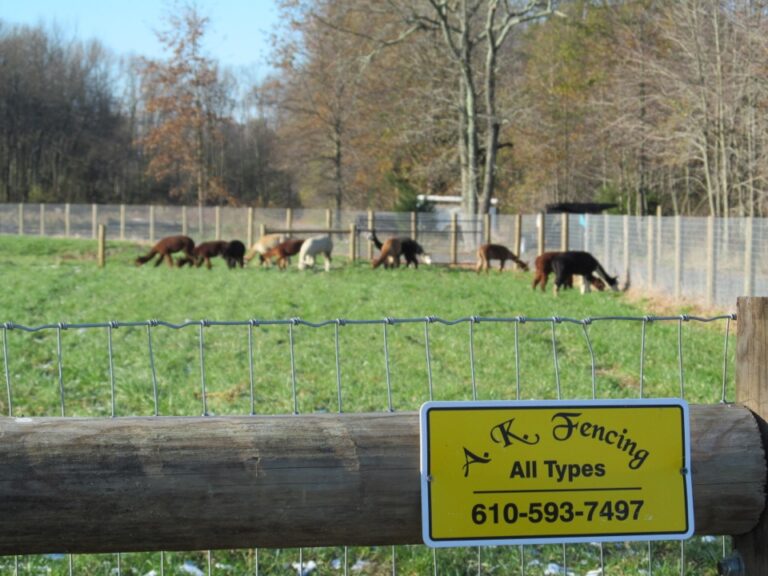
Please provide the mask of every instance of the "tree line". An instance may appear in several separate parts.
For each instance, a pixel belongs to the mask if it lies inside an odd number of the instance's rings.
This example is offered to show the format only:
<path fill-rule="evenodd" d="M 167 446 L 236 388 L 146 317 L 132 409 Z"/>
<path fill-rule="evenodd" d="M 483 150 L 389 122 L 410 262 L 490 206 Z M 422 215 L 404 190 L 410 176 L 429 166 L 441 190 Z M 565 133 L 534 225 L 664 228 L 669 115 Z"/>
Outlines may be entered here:
<path fill-rule="evenodd" d="M 227 204 L 393 210 L 427 209 L 417 201 L 417 193 L 462 195 L 467 212 L 486 212 L 493 196 L 507 212 L 537 211 L 552 202 L 610 202 L 622 213 L 645 214 L 661 206 L 665 213 L 703 215 L 765 215 L 768 126 L 763 112 L 768 102 L 766 2 L 754 0 L 386 0 L 278 0 L 282 22 L 274 32 L 273 75 L 254 83 L 223 68 L 202 50 L 209 20 L 192 5 L 182 5 L 158 35 L 169 56 L 161 60 L 114 58 L 97 42 L 65 39 L 59 32 L 0 23 L 0 201 L 62 201 Z"/>

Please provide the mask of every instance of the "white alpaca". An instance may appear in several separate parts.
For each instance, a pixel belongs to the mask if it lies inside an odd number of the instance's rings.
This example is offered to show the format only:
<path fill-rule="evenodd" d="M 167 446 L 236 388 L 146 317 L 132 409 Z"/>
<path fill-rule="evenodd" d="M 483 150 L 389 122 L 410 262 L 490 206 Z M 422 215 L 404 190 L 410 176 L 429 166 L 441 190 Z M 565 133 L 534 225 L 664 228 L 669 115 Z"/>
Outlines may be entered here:
<path fill-rule="evenodd" d="M 260 257 L 260 263 L 264 265 L 264 260 L 262 257 L 268 250 L 276 246 L 284 240 L 284 236 L 281 234 L 268 234 L 263 236 L 255 243 L 251 247 L 245 256 L 244 259 L 246 263 L 252 259 L 258 254 Z"/>
<path fill-rule="evenodd" d="M 298 268 L 301 270 L 305 269 L 308 265 L 314 267 L 316 255 L 323 254 L 325 258 L 324 265 L 326 272 L 330 270 L 331 254 L 333 247 L 333 243 L 330 236 L 317 236 L 306 239 L 302 245 L 299 255 Z"/>

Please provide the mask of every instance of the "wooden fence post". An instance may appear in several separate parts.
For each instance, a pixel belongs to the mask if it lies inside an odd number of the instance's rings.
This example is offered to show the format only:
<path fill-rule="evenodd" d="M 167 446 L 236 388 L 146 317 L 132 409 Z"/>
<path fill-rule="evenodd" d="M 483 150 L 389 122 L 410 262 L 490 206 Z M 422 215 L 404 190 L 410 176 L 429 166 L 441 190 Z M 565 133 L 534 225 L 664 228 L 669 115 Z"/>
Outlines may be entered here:
<path fill-rule="evenodd" d="M 418 212 L 413 211 L 411 214 L 411 238 L 414 240 L 418 240 Z"/>
<path fill-rule="evenodd" d="M 149 237 L 150 243 L 154 244 L 155 240 L 155 209 L 154 205 L 149 205 Z"/>
<path fill-rule="evenodd" d="M 736 401 L 753 411 L 762 437 L 763 446 L 768 446 L 768 382 L 765 377 L 768 372 L 768 355 L 765 350 L 768 346 L 768 298 L 740 297 L 737 302 L 736 391 Z M 758 525 L 749 532 L 734 536 L 734 546 L 744 564 L 746 575 L 753 576 L 768 574 L 768 548 L 765 544 L 768 540 L 768 517 L 763 509 Z"/>
<path fill-rule="evenodd" d="M 647 216 L 647 230 L 646 232 L 647 236 L 646 240 L 647 246 L 646 250 L 647 256 L 647 284 L 645 288 L 652 289 L 655 284 L 655 258 L 654 241 L 655 235 L 654 220 L 654 216 Z"/>
<path fill-rule="evenodd" d="M 221 240 L 222 235 L 221 234 L 221 210 L 220 206 L 215 206 L 215 240 Z"/>
<path fill-rule="evenodd" d="M 18 207 L 18 228 L 17 226 L 18 235 L 23 236 L 24 234 L 24 204 L 19 202 Z"/>
<path fill-rule="evenodd" d="M 126 239 L 125 238 L 126 212 L 126 208 L 125 204 L 120 204 L 120 228 L 119 237 L 121 241 Z"/>
<path fill-rule="evenodd" d="M 187 206 L 183 204 L 182 209 L 182 234 L 184 235 L 188 235 L 188 221 Z"/>
<path fill-rule="evenodd" d="M 40 212 L 39 221 L 40 219 L 39 232 L 40 236 L 45 236 L 45 204 L 41 202 L 40 207 Z"/>
<path fill-rule="evenodd" d="M 603 266 L 608 266 L 610 259 L 610 249 L 611 245 L 610 234 L 610 215 L 604 213 L 603 218 L 604 227 L 603 232 Z"/>
<path fill-rule="evenodd" d="M 368 226 L 369 232 L 375 230 L 375 212 L 372 210 L 368 210 L 367 218 L 368 222 Z M 373 251 L 374 245 L 370 242 L 368 242 L 367 251 L 367 258 L 369 261 L 373 259 Z"/>
<path fill-rule="evenodd" d="M 491 222 L 490 214 L 486 212 L 483 216 L 483 243 L 491 243 L 492 239 Z"/>
<path fill-rule="evenodd" d="M 537 255 L 541 255 L 542 253 L 546 251 L 545 240 L 546 242 L 545 229 L 545 214 L 540 212 L 537 216 L 537 222 L 538 226 L 537 235 Z"/>
<path fill-rule="evenodd" d="M 715 238 L 714 217 L 710 215 L 707 219 L 706 254 L 706 276 L 705 301 L 709 307 L 714 303 L 715 291 L 716 270 L 715 259 Z"/>
<path fill-rule="evenodd" d="M 675 259 L 674 266 L 674 292 L 675 298 L 680 298 L 682 293 L 682 230 L 682 222 L 680 214 L 674 217 L 674 255 Z"/>
<path fill-rule="evenodd" d="M 247 245 L 249 249 L 254 243 L 254 207 L 247 207 Z"/>
<path fill-rule="evenodd" d="M 285 221 L 285 227 L 288 231 L 288 236 L 292 236 L 293 218 L 293 211 L 290 207 L 286 208 Z"/>
<path fill-rule="evenodd" d="M 754 244 L 753 239 L 753 218 L 748 216 L 745 220 L 745 235 L 744 258 L 744 295 L 748 296 L 752 296 L 754 291 L 754 284 L 755 276 L 754 272 L 753 253 Z"/>
<path fill-rule="evenodd" d="M 569 250 L 569 215 L 566 213 L 561 213 L 561 245 L 560 250 L 564 252 Z"/>
<path fill-rule="evenodd" d="M 95 239 L 97 238 L 98 230 L 98 205 L 94 202 L 92 205 L 92 238 Z"/>
<path fill-rule="evenodd" d="M 352 223 L 350 226 L 349 255 L 349 261 L 353 263 L 355 262 L 357 250 L 356 251 L 357 233 L 357 227 L 355 223 Z"/>
<path fill-rule="evenodd" d="M 97 238 L 98 245 L 97 250 L 97 262 L 99 268 L 104 268 L 106 260 L 105 259 L 106 228 L 106 227 L 103 223 L 98 225 Z"/>
<path fill-rule="evenodd" d="M 70 236 L 70 224 L 71 226 L 70 216 L 71 208 L 69 203 L 65 203 L 65 236 L 68 237 Z"/>
<path fill-rule="evenodd" d="M 450 265 L 456 265 L 458 261 L 458 216 L 455 212 L 451 213 L 450 228 Z"/>
<path fill-rule="evenodd" d="M 628 278 L 630 266 L 630 252 L 629 229 L 629 216 L 624 214 L 623 219 L 623 268 L 622 273 L 625 278 Z"/>
<path fill-rule="evenodd" d="M 519 257 L 520 257 L 522 241 L 522 214 L 516 214 L 514 220 L 515 220 L 515 224 L 513 240 L 513 252 Z M 517 264 L 515 261 L 514 265 L 515 269 L 519 269 Z"/>

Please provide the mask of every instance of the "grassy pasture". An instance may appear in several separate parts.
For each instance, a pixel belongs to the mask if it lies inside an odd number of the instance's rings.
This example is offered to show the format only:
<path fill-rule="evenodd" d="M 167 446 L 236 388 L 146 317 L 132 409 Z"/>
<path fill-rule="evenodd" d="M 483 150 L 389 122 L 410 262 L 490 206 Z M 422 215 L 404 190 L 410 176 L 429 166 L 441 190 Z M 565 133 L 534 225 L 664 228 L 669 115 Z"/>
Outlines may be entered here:
<path fill-rule="evenodd" d="M 302 319 L 314 323 L 333 319 L 372 320 L 436 317 L 451 321 L 466 318 L 594 318 L 606 316 L 639 317 L 655 314 L 617 293 L 533 293 L 530 273 L 509 272 L 478 275 L 473 271 L 424 266 L 419 269 L 371 270 L 368 263 L 347 264 L 341 257 L 334 261 L 332 272 L 264 269 L 227 270 L 223 260 L 216 260 L 213 270 L 132 265 L 144 248 L 128 243 L 108 243 L 108 267 L 96 268 L 95 241 L 0 237 L 0 321 L 27 326 L 156 320 L 188 325 L 180 329 L 118 326 L 112 329 L 112 367 L 107 328 L 61 329 L 61 356 L 56 328 L 37 331 L 5 330 L 0 373 L 10 378 L 14 416 L 60 415 L 62 384 L 67 416 L 110 416 L 112 407 L 110 368 L 115 382 L 114 410 L 118 416 L 154 414 L 153 375 L 157 383 L 157 409 L 160 415 L 199 415 L 202 409 L 202 370 L 209 414 L 291 413 L 294 375 L 298 412 L 338 411 L 340 380 L 343 411 L 380 411 L 389 408 L 388 373 L 394 410 L 415 410 L 431 393 L 435 399 L 471 399 L 473 379 L 479 399 L 515 399 L 518 367 L 521 399 L 548 399 L 561 398 L 592 398 L 592 348 L 596 363 L 595 395 L 600 398 L 635 398 L 640 396 L 641 349 L 644 370 L 643 393 L 649 397 L 680 396 L 681 383 L 689 402 L 717 402 L 721 396 L 725 323 L 657 321 L 644 323 L 638 321 L 596 320 L 588 326 L 566 322 L 523 322 L 398 323 L 386 326 L 388 359 L 385 363 L 383 323 L 328 325 L 318 328 L 270 324 L 253 326 L 250 350 L 248 325 L 200 327 L 200 320 L 229 321 Z M 550 562 L 562 564 L 563 546 L 526 547 L 522 560 L 519 548 L 438 551 L 439 574 L 476 574 L 479 560 L 483 573 L 515 573 L 523 563 L 527 574 L 543 574 Z M 607 574 L 636 574 L 647 568 L 647 543 L 605 547 Z M 695 539 L 684 547 L 687 574 L 713 574 L 721 545 Z M 255 573 L 256 557 L 253 551 L 218 552 L 211 556 L 211 574 Z M 358 562 L 363 574 L 391 574 L 391 548 L 349 549 L 349 567 Z M 398 574 L 424 574 L 433 572 L 433 554 L 420 546 L 396 549 Z M 296 574 L 297 550 L 260 551 L 258 557 L 260 574 Z M 679 574 L 680 544 L 654 543 L 652 574 Z M 68 558 L 19 558 L 20 574 L 68 574 Z M 75 574 L 107 574 L 118 565 L 115 555 L 73 557 Z M 159 571 L 159 554 L 126 554 L 120 558 L 121 572 L 141 575 Z M 596 568 L 596 546 L 568 546 L 568 568 L 579 575 Z M 343 558 L 343 550 L 304 550 L 304 561 L 317 561 L 316 575 L 344 573 L 334 561 Z M 207 570 L 208 556 L 203 554 L 168 554 L 164 555 L 166 573 L 182 574 L 185 561 Z M 733 340 L 728 353 L 727 398 L 733 399 Z M 0 558 L 0 574 L 14 572 L 14 559 Z M 0 394 L 0 414 L 9 414 L 7 393 Z M 429 337 L 429 362 L 424 348 Z M 683 379 L 679 369 L 682 350 Z"/>

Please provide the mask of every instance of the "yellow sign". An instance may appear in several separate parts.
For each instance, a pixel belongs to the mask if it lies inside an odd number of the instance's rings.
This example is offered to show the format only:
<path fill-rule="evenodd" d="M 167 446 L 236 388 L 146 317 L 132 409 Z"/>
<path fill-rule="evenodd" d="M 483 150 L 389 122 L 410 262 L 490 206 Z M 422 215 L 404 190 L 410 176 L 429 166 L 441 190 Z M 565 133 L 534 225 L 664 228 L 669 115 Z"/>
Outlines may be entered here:
<path fill-rule="evenodd" d="M 693 535 L 693 523 L 688 406 L 683 400 L 651 399 L 634 401 L 534 402 L 427 402 L 421 408 L 422 512 L 424 541 L 431 546 L 445 546 L 629 540 L 684 539 Z"/>

